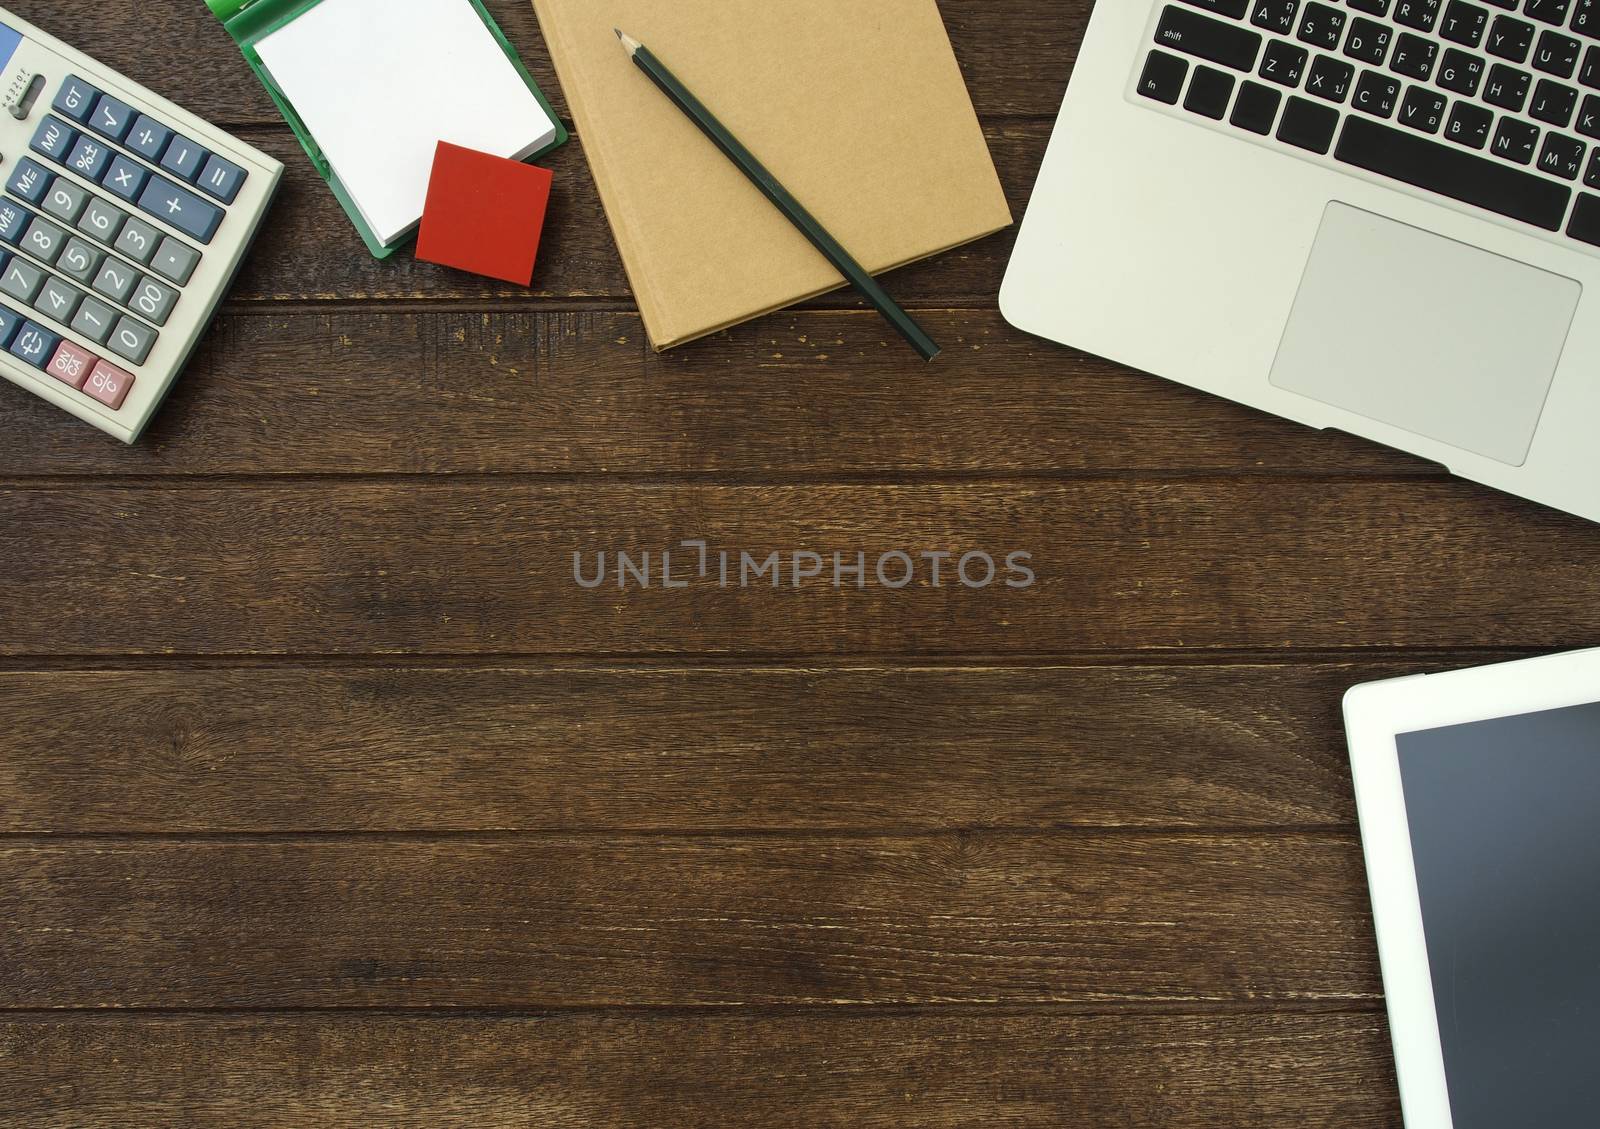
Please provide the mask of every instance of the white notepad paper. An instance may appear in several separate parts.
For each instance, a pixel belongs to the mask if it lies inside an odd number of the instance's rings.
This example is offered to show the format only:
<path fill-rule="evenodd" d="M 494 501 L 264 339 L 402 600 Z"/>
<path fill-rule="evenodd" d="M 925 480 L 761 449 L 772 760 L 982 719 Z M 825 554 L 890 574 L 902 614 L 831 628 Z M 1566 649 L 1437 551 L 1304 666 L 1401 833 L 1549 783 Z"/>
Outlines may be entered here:
<path fill-rule="evenodd" d="M 314 138 L 379 241 L 389 245 L 415 227 L 421 219 L 437 144 L 440 140 L 519 161 L 553 141 L 557 127 L 469 0 L 324 0 L 256 45 L 257 54 Z"/>

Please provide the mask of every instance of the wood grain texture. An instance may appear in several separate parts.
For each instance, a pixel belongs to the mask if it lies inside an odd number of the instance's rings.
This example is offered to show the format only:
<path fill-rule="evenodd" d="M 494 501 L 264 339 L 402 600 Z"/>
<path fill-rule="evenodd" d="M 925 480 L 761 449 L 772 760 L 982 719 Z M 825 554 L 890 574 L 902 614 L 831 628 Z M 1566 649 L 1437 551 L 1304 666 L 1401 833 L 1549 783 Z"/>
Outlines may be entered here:
<path fill-rule="evenodd" d="M 1328 664 L 1300 666 L 891 669 L 207 668 L 0 673 L 0 715 L 7 723 L 7 755 L 0 759 L 0 833 L 471 831 L 823 830 L 1316 825 L 1351 826 L 1355 819 L 1337 702 L 1350 684 L 1433 667 Z"/>
<path fill-rule="evenodd" d="M 1379 979 L 1359 844 L 1354 835 L 1051 835 L 976 832 L 918 837 L 741 836 L 444 838 L 368 837 L 315 840 L 95 841 L 77 844 L 0 844 L 0 1008 L 119 1007 L 498 1007 L 1210 1001 L 1259 1002 L 1377 999 Z"/>
<path fill-rule="evenodd" d="M 1378 484 L 1251 482 L 775 487 L 581 485 L 419 481 L 275 486 L 18 487 L 0 490 L 0 574 L 11 578 L 8 602 L 0 606 L 0 654 L 434 654 L 1049 654 L 1170 648 L 1476 647 L 1586 645 L 1600 633 L 1600 528 L 1453 483 Z M 681 550 L 675 573 L 680 590 L 661 587 L 659 551 L 688 537 L 756 558 L 805 550 L 855 563 L 856 554 L 987 551 L 997 562 L 1016 550 L 1033 553 L 1033 586 L 964 588 L 945 565 L 936 588 L 927 562 L 913 586 L 882 588 L 869 562 L 865 589 L 771 575 L 743 589 L 683 576 L 695 551 Z M 617 590 L 615 553 L 655 551 L 653 587 Z M 574 580 L 574 553 L 591 581 L 599 551 L 611 553 L 607 584 L 587 591 Z"/>
<path fill-rule="evenodd" d="M 281 117 L 225 30 L 210 17 L 200 0 L 132 5 L 100 5 L 87 0 L 12 0 L 15 13 L 200 116 L 226 127 L 280 123 Z M 1029 0 L 1025 3 L 996 4 L 991 0 L 941 0 L 939 5 L 979 116 L 1052 116 L 1058 107 L 1087 21 L 1088 5 L 1078 0 Z M 570 118 L 528 0 L 486 0 L 485 4 L 561 117 Z"/>
<path fill-rule="evenodd" d="M 760 476 L 1112 473 L 1170 474 L 1223 473 L 1439 476 L 1433 466 L 1335 433 L 1320 433 L 1016 334 L 995 313 L 943 311 L 922 318 L 952 349 L 935 367 L 922 366 L 874 313 L 794 312 L 659 357 L 647 347 L 637 315 L 623 312 L 543 313 L 452 311 L 370 313 L 357 310 L 223 317 L 139 446 L 127 449 L 18 389 L 0 386 L 8 441 L 0 444 L 0 475 L 504 473 Z"/>
<path fill-rule="evenodd" d="M 13 1116 L 31 1129 L 124 1129 L 127 1125 L 180 1124 L 189 1129 L 366 1129 L 374 1125 L 428 1129 L 721 1128 L 778 1124 L 836 1129 L 1036 1129 L 1158 1125 L 1170 1129 L 1399 1129 L 1381 1015 L 1205 1017 L 891 1014 L 858 1016 L 807 1012 L 760 1017 L 720 1014 L 694 1016 L 578 1015 L 447 1019 L 406 1016 L 118 1017 L 0 1020 L 1 1088 Z"/>

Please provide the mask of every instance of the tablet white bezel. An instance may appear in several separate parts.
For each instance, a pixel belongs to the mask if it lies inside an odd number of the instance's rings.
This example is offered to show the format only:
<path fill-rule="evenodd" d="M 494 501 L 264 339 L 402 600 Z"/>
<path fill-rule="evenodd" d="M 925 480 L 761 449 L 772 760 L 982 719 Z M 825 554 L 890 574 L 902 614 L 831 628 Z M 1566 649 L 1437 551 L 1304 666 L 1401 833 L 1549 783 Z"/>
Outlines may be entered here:
<path fill-rule="evenodd" d="M 1389 680 L 1357 686 L 1345 695 L 1344 708 L 1353 778 L 1404 1119 L 1407 1129 L 1453 1129 L 1398 758 L 1397 735 L 1455 725 L 1600 702 L 1600 653 L 1599 649 L 1441 674 Z"/>

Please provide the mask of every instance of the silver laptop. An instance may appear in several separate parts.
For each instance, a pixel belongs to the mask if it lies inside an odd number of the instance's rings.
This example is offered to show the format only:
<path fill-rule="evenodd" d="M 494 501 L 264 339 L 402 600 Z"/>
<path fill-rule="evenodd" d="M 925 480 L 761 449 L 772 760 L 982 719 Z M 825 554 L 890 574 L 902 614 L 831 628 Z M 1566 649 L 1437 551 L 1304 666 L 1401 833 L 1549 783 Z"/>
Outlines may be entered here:
<path fill-rule="evenodd" d="M 1005 317 L 1017 327 L 1314 427 L 1342 429 L 1441 463 L 1456 474 L 1600 522 L 1600 0 L 1100 0 L 1093 15 L 1000 298 Z"/>

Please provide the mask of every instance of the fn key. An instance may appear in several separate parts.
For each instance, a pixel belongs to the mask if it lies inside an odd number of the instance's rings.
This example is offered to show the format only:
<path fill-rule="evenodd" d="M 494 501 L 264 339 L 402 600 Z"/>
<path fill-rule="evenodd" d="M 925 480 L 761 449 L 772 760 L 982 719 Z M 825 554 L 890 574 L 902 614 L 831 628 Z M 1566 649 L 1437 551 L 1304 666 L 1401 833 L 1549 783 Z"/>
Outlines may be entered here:
<path fill-rule="evenodd" d="M 1187 73 L 1189 64 L 1186 60 L 1160 51 L 1151 51 L 1138 83 L 1138 91 L 1141 95 L 1173 106 L 1178 102 Z"/>

